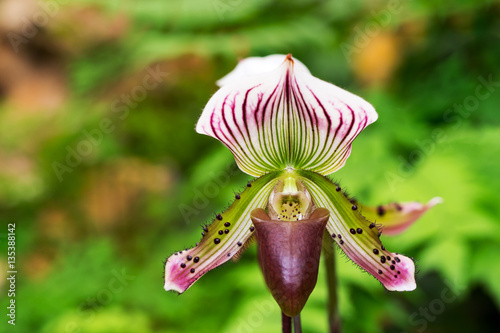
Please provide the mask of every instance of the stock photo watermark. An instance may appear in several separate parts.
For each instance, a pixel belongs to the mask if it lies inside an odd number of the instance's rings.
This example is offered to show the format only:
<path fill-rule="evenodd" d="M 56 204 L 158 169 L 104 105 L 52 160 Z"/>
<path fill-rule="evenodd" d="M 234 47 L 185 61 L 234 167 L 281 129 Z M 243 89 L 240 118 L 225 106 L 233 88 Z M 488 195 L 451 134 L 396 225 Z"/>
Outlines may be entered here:
<path fill-rule="evenodd" d="M 72 146 L 68 145 L 65 147 L 66 153 L 64 161 L 53 161 L 51 165 L 54 172 L 60 182 L 62 182 L 65 173 L 70 173 L 82 163 L 84 159 L 92 154 L 97 146 L 101 144 L 105 135 L 112 133 L 116 128 L 115 121 L 110 117 L 103 117 L 100 121 L 97 127 L 90 129 L 85 129 L 81 131 L 83 138 L 76 144 Z M 119 121 L 124 121 L 128 116 L 131 110 L 137 107 L 147 96 L 149 91 L 156 89 L 163 81 L 168 74 L 161 71 L 159 64 L 153 69 L 151 66 L 146 69 L 147 74 L 143 79 L 140 85 L 135 86 L 127 93 L 125 93 L 113 100 L 111 106 L 111 114 L 118 118 Z"/>
<path fill-rule="evenodd" d="M 79 306 L 77 311 L 79 316 L 88 323 L 94 320 L 99 309 L 110 304 L 113 300 L 114 296 L 124 291 L 125 287 L 127 287 L 131 281 L 133 281 L 136 277 L 127 274 L 123 267 L 120 272 L 114 269 L 110 272 L 113 276 L 109 281 L 106 287 L 98 291 L 93 297 L 89 297 Z M 65 332 L 80 332 L 77 322 L 73 321 L 66 324 Z"/>
<path fill-rule="evenodd" d="M 413 150 L 405 157 L 401 155 L 398 156 L 399 164 L 397 172 L 386 171 L 385 177 L 391 191 L 394 192 L 398 184 L 402 183 L 408 178 L 414 174 L 418 165 L 422 163 L 424 159 L 430 156 L 436 151 L 436 147 L 447 141 L 447 136 L 445 130 L 441 128 L 435 128 L 431 133 L 429 137 L 422 140 L 414 140 L 418 148 Z M 478 83 L 474 89 L 474 93 L 467 96 L 459 103 L 455 103 L 449 108 L 444 111 L 442 118 L 444 122 L 451 125 L 452 130 L 456 130 L 461 127 L 465 119 L 469 118 L 473 113 L 479 109 L 481 102 L 489 98 L 500 87 L 500 83 L 493 80 L 492 74 L 489 74 L 487 78 L 478 75 L 477 79 Z"/>
<path fill-rule="evenodd" d="M 6 278 L 8 286 L 7 287 L 7 296 L 9 301 L 7 308 L 7 318 L 8 324 L 12 325 L 16 325 L 16 279 L 17 275 L 16 256 L 16 223 L 9 223 L 7 226 L 7 246 L 7 265 Z"/>
<path fill-rule="evenodd" d="M 370 20 L 361 26 L 359 25 L 354 27 L 352 35 L 351 42 L 343 42 L 340 47 L 345 58 L 350 64 L 352 55 L 361 53 L 363 49 L 369 45 L 371 39 L 380 34 L 383 29 L 389 26 L 394 16 L 400 14 L 403 9 L 404 4 L 410 0 L 391 0 L 384 9 L 377 11 L 372 10 L 370 13 Z"/>
<path fill-rule="evenodd" d="M 422 333 L 428 328 L 429 324 L 435 321 L 440 315 L 444 313 L 448 305 L 457 300 L 467 287 L 458 283 L 453 284 L 449 281 L 445 279 L 444 283 L 446 286 L 437 297 L 430 301 L 429 303 L 419 307 L 417 311 L 414 312 L 409 316 L 408 321 L 411 327 L 415 328 L 418 333 Z M 404 333 L 408 332 L 400 332 Z"/>
<path fill-rule="evenodd" d="M 68 0 L 50 0 L 46 1 L 38 1 L 39 10 L 32 14 L 31 18 L 25 17 L 21 18 L 22 25 L 19 33 L 10 31 L 6 36 L 15 52 L 18 53 L 22 46 L 26 44 L 39 33 L 41 29 L 45 28 L 49 23 L 58 13 L 60 9 L 60 4 L 65 4 L 69 2 Z"/>
<path fill-rule="evenodd" d="M 275 310 L 275 303 L 270 299 L 263 301 L 259 302 L 255 301 L 253 303 L 255 309 L 243 317 L 241 317 L 237 320 L 237 324 L 236 333 L 245 333 L 258 332 L 260 327 L 264 324 L 264 319 L 274 313 L 273 310 Z"/>
<path fill-rule="evenodd" d="M 212 7 L 219 17 L 219 18 L 222 22 L 225 18 L 226 14 L 234 12 L 243 2 L 243 0 L 212 0 Z"/>
<path fill-rule="evenodd" d="M 231 162 L 223 170 L 216 172 L 210 172 L 209 175 L 211 180 L 204 185 L 203 188 L 195 188 L 192 203 L 189 205 L 183 203 L 179 205 L 179 210 L 186 224 L 190 224 L 193 217 L 197 217 L 209 204 L 211 199 L 215 198 L 219 194 L 220 190 L 228 185 L 230 178 L 237 170 L 237 166 Z"/>

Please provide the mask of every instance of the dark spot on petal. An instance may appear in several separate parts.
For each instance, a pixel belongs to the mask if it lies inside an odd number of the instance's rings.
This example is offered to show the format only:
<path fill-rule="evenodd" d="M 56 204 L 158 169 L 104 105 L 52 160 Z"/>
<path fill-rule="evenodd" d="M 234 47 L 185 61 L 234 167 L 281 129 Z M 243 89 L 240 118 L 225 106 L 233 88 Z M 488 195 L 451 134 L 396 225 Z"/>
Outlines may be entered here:
<path fill-rule="evenodd" d="M 222 220 L 223 218 L 221 214 L 219 214 L 216 216 L 218 220 Z"/>
<path fill-rule="evenodd" d="M 391 270 L 394 270 L 395 268 L 394 264 L 393 266 L 392 264 L 390 267 Z"/>
<path fill-rule="evenodd" d="M 357 205 L 353 205 L 352 208 L 352 210 L 357 210 L 358 206 L 357 208 Z"/>
<path fill-rule="evenodd" d="M 341 191 L 341 187 L 339 186 L 337 186 L 336 189 L 337 192 Z"/>
<path fill-rule="evenodd" d="M 384 246 L 382 244 L 381 249 L 385 251 L 386 250 Z"/>
<path fill-rule="evenodd" d="M 396 264 L 396 261 L 394 260 L 392 260 L 392 264 Z"/>
<path fill-rule="evenodd" d="M 385 210 L 383 206 L 378 206 L 377 209 L 377 213 L 379 216 L 383 216 L 385 214 Z"/>
<path fill-rule="evenodd" d="M 180 251 L 179 254 L 182 254 L 182 251 Z"/>
<path fill-rule="evenodd" d="M 373 253 L 377 255 L 379 254 L 379 250 L 377 249 L 373 249 Z"/>
<path fill-rule="evenodd" d="M 397 275 L 394 275 L 394 278 L 397 278 Z"/>
<path fill-rule="evenodd" d="M 395 203 L 395 207 L 397 211 L 401 211 L 402 209 L 402 207 L 397 203 Z"/>
<path fill-rule="evenodd" d="M 289 203 L 290 208 L 293 204 L 291 203 Z"/>
<path fill-rule="evenodd" d="M 370 223 L 369 228 L 371 229 L 375 227 L 375 223 Z"/>
<path fill-rule="evenodd" d="M 356 228 L 358 229 L 356 230 L 358 234 L 360 234 L 364 231 L 360 228 Z"/>
<path fill-rule="evenodd" d="M 240 199 L 240 195 L 238 194 L 236 194 L 235 197 L 236 199 Z"/>
<path fill-rule="evenodd" d="M 351 234 L 356 234 L 356 233 L 355 229 L 351 228 L 350 231 Z"/>
<path fill-rule="evenodd" d="M 344 243 L 344 241 L 342 240 L 340 240 L 340 245 L 343 245 Z"/>
<path fill-rule="evenodd" d="M 391 260 L 391 257 L 389 256 L 387 256 L 387 260 Z"/>
<path fill-rule="evenodd" d="M 195 258 L 194 256 L 193 262 L 195 263 L 199 262 L 199 258 L 200 259 L 197 255 Z"/>
<path fill-rule="evenodd" d="M 229 227 L 231 225 L 230 222 L 225 222 L 224 225 L 225 227 Z"/>
<path fill-rule="evenodd" d="M 354 205 L 358 202 L 357 201 L 355 198 L 352 198 L 348 201 L 352 202 L 350 203 Z"/>
<path fill-rule="evenodd" d="M 219 230 L 218 233 L 220 235 L 222 235 L 224 232 L 221 230 Z"/>
<path fill-rule="evenodd" d="M 204 232 L 208 232 L 208 228 L 206 227 L 203 228 Z"/>
<path fill-rule="evenodd" d="M 378 270 L 378 273 L 381 274 L 382 274 L 382 270 Z"/>
<path fill-rule="evenodd" d="M 386 262 L 386 259 L 383 255 L 380 260 L 383 264 L 384 263 Z"/>
<path fill-rule="evenodd" d="M 250 182 L 248 182 L 247 185 L 247 187 L 251 187 L 252 186 Z"/>
<path fill-rule="evenodd" d="M 192 260 L 192 256 L 190 255 L 189 255 L 185 258 L 189 261 Z"/>
<path fill-rule="evenodd" d="M 226 234 L 227 234 L 231 231 L 229 229 L 225 229 L 224 232 Z"/>
<path fill-rule="evenodd" d="M 178 255 L 178 253 L 173 254 L 176 255 Z"/>
<path fill-rule="evenodd" d="M 338 234 L 338 238 L 341 239 L 342 238 L 341 234 Z"/>
<path fill-rule="evenodd" d="M 397 257 L 395 257 L 396 262 L 398 262 L 399 264 L 400 260 L 398 257 Z"/>
<path fill-rule="evenodd" d="M 398 270 L 397 273 L 400 274 L 402 273 Z"/>
<path fill-rule="evenodd" d="M 214 241 L 215 244 L 219 244 L 220 243 L 220 239 L 219 238 L 215 238 Z"/>
<path fill-rule="evenodd" d="M 252 227 L 251 225 L 250 230 L 252 233 L 255 229 L 255 227 L 253 226 Z"/>
<path fill-rule="evenodd" d="M 195 273 L 195 269 L 193 268 L 191 268 L 190 271 L 191 273 Z"/>
<path fill-rule="evenodd" d="M 181 263 L 180 267 L 181 265 L 181 268 L 185 268 L 186 266 L 186 264 L 185 263 Z"/>
<path fill-rule="evenodd" d="M 238 246 L 242 246 L 242 242 L 238 242 L 237 244 Z"/>
<path fill-rule="evenodd" d="M 336 234 L 332 234 L 331 236 L 332 238 L 336 238 Z"/>
<path fill-rule="evenodd" d="M 202 237 L 205 236 L 205 232 L 203 232 L 201 233 Z"/>

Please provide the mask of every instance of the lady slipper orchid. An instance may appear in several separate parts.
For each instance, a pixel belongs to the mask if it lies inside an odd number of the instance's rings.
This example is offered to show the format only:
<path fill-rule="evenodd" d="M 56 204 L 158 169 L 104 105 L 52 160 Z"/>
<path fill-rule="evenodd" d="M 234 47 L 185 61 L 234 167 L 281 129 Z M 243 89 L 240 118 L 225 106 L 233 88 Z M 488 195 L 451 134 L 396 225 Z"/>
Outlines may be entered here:
<path fill-rule="evenodd" d="M 365 208 L 346 195 L 338 185 L 325 176 L 342 168 L 351 152 L 351 143 L 362 130 L 379 118 L 372 105 L 352 93 L 312 76 L 305 66 L 290 55 L 273 55 L 268 57 L 243 59 L 232 72 L 218 82 L 221 87 L 208 102 L 196 126 L 196 132 L 216 138 L 231 150 L 240 169 L 257 179 L 249 183 L 243 192 L 236 195 L 233 204 L 225 211 L 217 215 L 211 224 L 203 227 L 202 240 L 193 248 L 175 253 L 165 262 L 165 289 L 182 293 L 207 272 L 235 257 L 256 237 L 258 245 L 259 261 L 267 285 L 285 315 L 292 317 L 300 313 L 315 285 L 324 231 L 352 261 L 379 280 L 388 291 L 410 291 L 416 288 L 414 263 L 410 258 L 387 250 L 380 241 L 381 228 L 386 224 L 386 230 L 395 233 L 405 229 L 439 200 L 435 198 L 425 205 L 414 202 Z"/>

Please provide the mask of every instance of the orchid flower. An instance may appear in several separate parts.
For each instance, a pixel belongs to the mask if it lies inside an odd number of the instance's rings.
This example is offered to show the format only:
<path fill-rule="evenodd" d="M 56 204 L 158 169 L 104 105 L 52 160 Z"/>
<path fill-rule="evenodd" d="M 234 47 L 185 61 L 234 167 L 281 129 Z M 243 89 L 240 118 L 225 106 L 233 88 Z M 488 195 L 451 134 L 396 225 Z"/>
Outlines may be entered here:
<path fill-rule="evenodd" d="M 351 144 L 359 133 L 378 118 L 376 111 L 367 101 L 345 90 L 312 76 L 306 66 L 290 55 L 273 55 L 268 57 L 243 59 L 232 72 L 217 82 L 221 87 L 208 102 L 196 126 L 196 132 L 217 138 L 232 152 L 239 168 L 244 172 L 257 178 L 248 184 L 243 192 L 235 195 L 235 200 L 227 210 L 217 215 L 211 224 L 203 227 L 202 240 L 193 248 L 174 253 L 166 260 L 164 288 L 182 293 L 207 272 L 238 256 L 255 237 L 258 244 L 259 262 L 268 286 L 284 314 L 291 317 L 299 314 L 316 283 L 320 253 L 324 232 L 356 264 L 376 278 L 388 291 L 410 291 L 416 288 L 414 262 L 408 257 L 390 251 L 383 246 L 380 239 L 381 230 L 384 225 L 389 233 L 396 233 L 405 229 L 439 200 L 435 198 L 425 205 L 414 202 L 373 207 L 366 207 L 349 198 L 340 187 L 325 176 L 342 168 L 351 152 Z"/>

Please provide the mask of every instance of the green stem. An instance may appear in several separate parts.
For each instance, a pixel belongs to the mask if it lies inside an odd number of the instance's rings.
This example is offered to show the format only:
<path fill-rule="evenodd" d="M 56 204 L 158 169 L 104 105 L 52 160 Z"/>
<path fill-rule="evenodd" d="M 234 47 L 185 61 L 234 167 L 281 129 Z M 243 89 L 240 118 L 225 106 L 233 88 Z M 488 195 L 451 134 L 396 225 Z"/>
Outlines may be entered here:
<path fill-rule="evenodd" d="M 338 304 L 337 283 L 335 261 L 335 254 L 334 241 L 330 237 L 329 233 L 325 233 L 323 241 L 323 251 L 326 269 L 327 278 L 328 294 L 328 302 L 327 306 L 329 323 L 329 333 L 341 333 L 341 327 L 340 318 L 338 310 Z"/>
<path fill-rule="evenodd" d="M 301 322 L 300 312 L 297 316 L 293 317 L 293 323 L 294 333 L 302 333 Z"/>
<path fill-rule="evenodd" d="M 291 318 L 287 316 L 282 312 L 282 333 L 292 333 L 292 323 Z"/>

